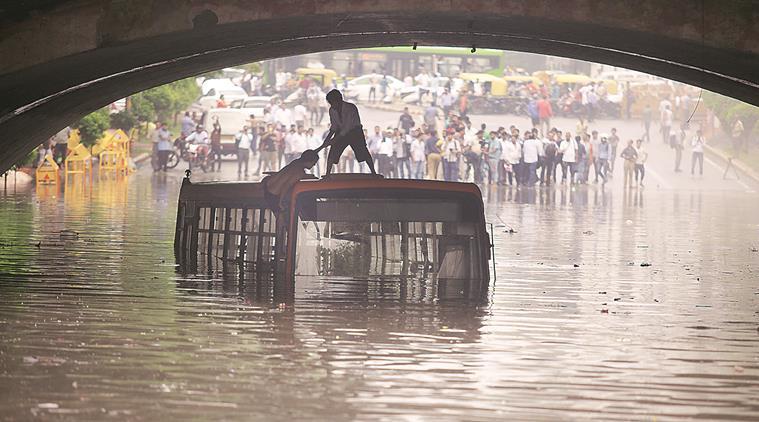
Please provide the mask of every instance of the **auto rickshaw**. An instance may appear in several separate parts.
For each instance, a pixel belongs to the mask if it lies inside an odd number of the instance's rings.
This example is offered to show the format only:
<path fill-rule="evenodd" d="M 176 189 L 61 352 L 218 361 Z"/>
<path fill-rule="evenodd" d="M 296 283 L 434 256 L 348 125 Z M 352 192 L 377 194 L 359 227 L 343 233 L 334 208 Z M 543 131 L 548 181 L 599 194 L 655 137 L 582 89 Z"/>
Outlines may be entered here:
<path fill-rule="evenodd" d="M 470 108 L 473 113 L 481 113 L 486 114 L 501 113 L 505 111 L 505 103 L 507 99 L 508 92 L 506 83 L 503 79 L 490 74 L 480 73 L 460 73 L 459 78 L 464 82 L 465 86 L 471 84 L 480 83 L 482 87 L 482 96 L 470 96 Z"/>
<path fill-rule="evenodd" d="M 331 86 L 333 82 L 337 77 L 337 72 L 331 69 L 307 68 L 298 68 L 295 72 L 298 81 L 308 78 L 312 79 L 320 84 L 322 88 L 326 87 Z"/>

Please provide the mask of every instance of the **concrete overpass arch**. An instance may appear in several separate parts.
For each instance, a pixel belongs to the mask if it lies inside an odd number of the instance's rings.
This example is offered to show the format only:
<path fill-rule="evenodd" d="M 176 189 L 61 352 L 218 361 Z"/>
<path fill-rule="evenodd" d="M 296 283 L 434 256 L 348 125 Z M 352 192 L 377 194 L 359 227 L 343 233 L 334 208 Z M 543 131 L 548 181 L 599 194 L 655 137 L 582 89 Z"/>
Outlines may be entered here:
<path fill-rule="evenodd" d="M 39 0 L 0 9 L 0 126 L 0 169 L 6 169 L 46 137 L 85 114 L 124 96 L 184 77 L 240 63 L 306 53 L 362 47 L 420 44 L 491 48 L 549 54 L 621 66 L 692 84 L 759 105 L 759 2 L 752 0 L 645 0 L 612 2 L 604 0 L 479 0 L 475 1 L 391 0 L 376 2 L 333 0 L 248 1 L 164 0 Z"/>

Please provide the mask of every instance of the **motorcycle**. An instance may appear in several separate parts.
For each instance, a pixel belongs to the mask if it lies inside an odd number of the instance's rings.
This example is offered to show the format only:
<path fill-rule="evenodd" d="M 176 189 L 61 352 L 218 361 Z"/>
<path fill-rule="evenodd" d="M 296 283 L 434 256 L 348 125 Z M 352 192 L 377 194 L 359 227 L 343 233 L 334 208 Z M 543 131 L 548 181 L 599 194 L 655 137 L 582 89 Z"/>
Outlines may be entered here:
<path fill-rule="evenodd" d="M 187 162 L 190 170 L 199 167 L 204 173 L 212 170 L 217 162 L 221 158 L 215 157 L 212 153 L 209 145 L 188 143 L 182 138 L 178 138 L 175 142 L 175 147 L 179 150 L 181 159 Z"/>
<path fill-rule="evenodd" d="M 180 155 L 175 146 L 174 148 L 169 154 L 166 167 L 169 169 L 175 169 L 179 163 L 180 159 Z M 154 171 L 157 171 L 161 169 L 160 162 L 157 151 L 154 147 L 151 157 L 151 166 Z"/>

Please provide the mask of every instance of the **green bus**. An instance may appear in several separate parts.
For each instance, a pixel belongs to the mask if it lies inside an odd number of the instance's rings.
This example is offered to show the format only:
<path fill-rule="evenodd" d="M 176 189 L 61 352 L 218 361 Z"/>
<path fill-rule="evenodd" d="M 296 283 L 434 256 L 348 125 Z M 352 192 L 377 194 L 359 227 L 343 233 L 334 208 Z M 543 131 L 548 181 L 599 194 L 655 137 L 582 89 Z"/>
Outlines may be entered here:
<path fill-rule="evenodd" d="M 429 71 L 439 72 L 442 76 L 453 77 L 461 72 L 488 73 L 498 76 L 502 76 L 505 65 L 505 51 L 493 49 L 478 49 L 473 54 L 469 48 L 449 47 L 436 47 L 418 46 L 415 51 L 410 45 L 400 47 L 380 47 L 337 51 L 300 56 L 300 60 L 318 59 L 325 67 L 333 69 L 340 75 L 357 76 L 375 72 L 388 74 L 400 78 L 410 75 L 416 75 L 423 68 Z"/>

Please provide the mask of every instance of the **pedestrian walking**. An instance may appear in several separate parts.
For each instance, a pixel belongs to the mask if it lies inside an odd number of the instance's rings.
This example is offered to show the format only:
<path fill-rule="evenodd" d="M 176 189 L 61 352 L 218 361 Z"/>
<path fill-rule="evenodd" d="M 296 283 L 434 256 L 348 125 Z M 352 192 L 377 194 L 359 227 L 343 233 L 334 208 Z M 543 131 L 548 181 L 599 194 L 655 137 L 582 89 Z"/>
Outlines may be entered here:
<path fill-rule="evenodd" d="M 567 176 L 569 173 L 569 183 L 574 185 L 575 181 L 576 164 L 578 155 L 578 141 L 579 137 L 573 138 L 572 137 L 570 132 L 566 132 L 565 138 L 561 143 L 559 148 L 562 155 L 562 183 L 566 183 Z"/>
<path fill-rule="evenodd" d="M 538 160 L 540 153 L 540 142 L 533 136 L 531 132 L 525 132 L 525 140 L 522 147 L 523 157 L 526 170 L 525 184 L 529 187 L 533 187 L 537 181 L 537 176 L 536 172 L 537 170 Z"/>
<path fill-rule="evenodd" d="M 404 107 L 403 111 L 399 119 L 398 126 L 402 131 L 404 135 L 409 135 L 411 130 L 415 126 L 415 122 L 409 111 L 408 107 Z"/>
<path fill-rule="evenodd" d="M 644 187 L 643 180 L 645 176 L 645 163 L 648 157 L 648 153 L 645 147 L 644 147 L 642 139 L 638 139 L 636 142 L 636 150 L 637 156 L 635 166 L 635 181 L 640 187 Z"/>
<path fill-rule="evenodd" d="M 674 170 L 677 174 L 682 171 L 680 167 L 682 159 L 682 153 L 684 149 L 684 140 L 682 137 L 678 138 L 678 136 L 673 133 L 670 137 L 670 144 L 672 148 L 673 148 L 675 152 L 675 157 Z"/>

